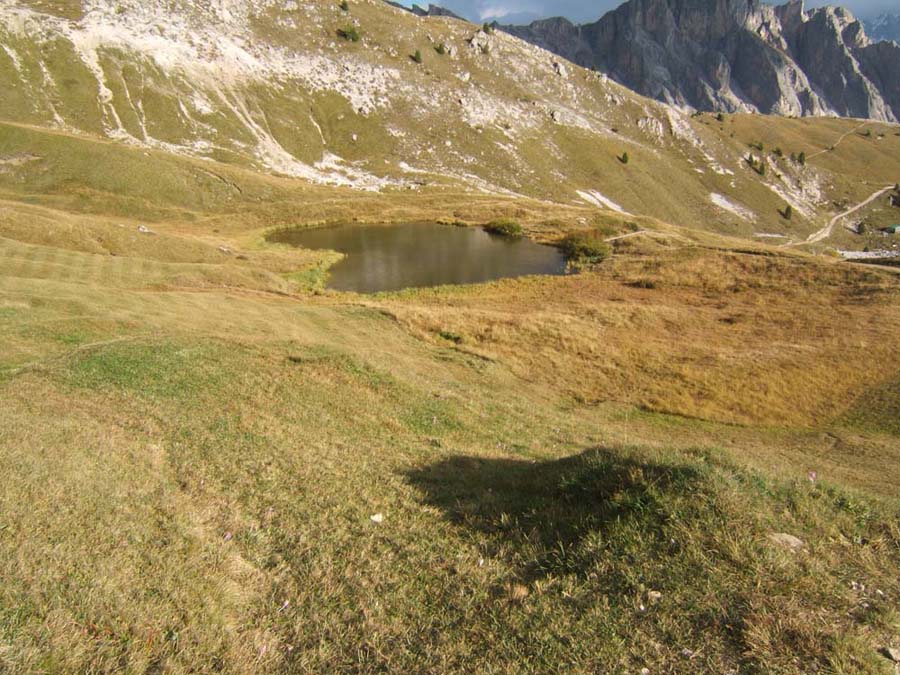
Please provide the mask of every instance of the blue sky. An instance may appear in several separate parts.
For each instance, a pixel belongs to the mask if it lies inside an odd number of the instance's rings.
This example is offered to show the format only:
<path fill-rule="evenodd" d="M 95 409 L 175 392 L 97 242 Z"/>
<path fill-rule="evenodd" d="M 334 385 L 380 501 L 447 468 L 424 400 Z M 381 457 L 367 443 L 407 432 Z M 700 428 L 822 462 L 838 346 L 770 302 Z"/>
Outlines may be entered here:
<path fill-rule="evenodd" d="M 473 21 L 481 21 L 495 19 L 508 23 L 519 23 L 550 16 L 565 16 L 577 22 L 591 21 L 599 18 L 602 14 L 620 4 L 620 0 L 431 0 L 436 4 L 441 5 Z M 839 4 L 850 8 L 857 16 L 864 17 L 871 16 L 884 11 L 900 11 L 897 0 L 811 0 L 806 3 L 808 8 L 828 4 Z M 406 4 L 416 3 L 425 6 L 429 5 L 428 0 L 407 0 Z"/>

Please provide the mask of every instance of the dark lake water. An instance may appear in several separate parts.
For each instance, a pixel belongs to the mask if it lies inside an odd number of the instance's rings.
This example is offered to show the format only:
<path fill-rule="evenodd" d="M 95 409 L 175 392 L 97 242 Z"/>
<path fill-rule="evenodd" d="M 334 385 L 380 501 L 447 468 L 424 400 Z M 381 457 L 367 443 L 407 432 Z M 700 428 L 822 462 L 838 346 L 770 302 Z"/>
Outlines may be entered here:
<path fill-rule="evenodd" d="M 458 227 L 433 224 L 369 225 L 351 225 L 281 232 L 269 237 L 271 241 L 312 249 L 328 249 L 342 252 L 346 257 L 331 268 L 327 286 L 332 289 L 365 293 L 450 284 L 465 284 L 528 275 L 560 275 L 566 272 L 566 262 L 562 253 L 554 247 L 537 244 L 525 238 L 511 239 L 488 234 L 479 228 Z"/>

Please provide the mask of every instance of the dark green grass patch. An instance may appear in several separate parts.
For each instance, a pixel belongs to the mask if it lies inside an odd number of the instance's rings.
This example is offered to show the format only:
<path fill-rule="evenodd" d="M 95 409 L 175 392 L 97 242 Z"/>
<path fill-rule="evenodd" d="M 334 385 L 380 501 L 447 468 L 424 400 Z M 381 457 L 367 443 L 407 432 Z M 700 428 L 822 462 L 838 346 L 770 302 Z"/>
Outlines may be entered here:
<path fill-rule="evenodd" d="M 895 380 L 880 387 L 874 388 L 861 397 L 847 413 L 841 421 L 849 426 L 863 430 L 900 436 L 900 380 Z"/>
<path fill-rule="evenodd" d="M 97 390 L 122 390 L 155 397 L 176 399 L 192 396 L 221 385 L 223 372 L 217 361 L 216 349 L 209 345 L 182 345 L 174 343 L 123 342 L 98 346 L 77 354 L 64 374 L 65 383 L 76 387 Z"/>
<path fill-rule="evenodd" d="M 599 262 L 607 258 L 610 254 L 610 245 L 604 241 L 605 233 L 599 230 L 572 233 L 563 238 L 559 245 L 566 257 L 571 261 Z"/>
<path fill-rule="evenodd" d="M 517 238 L 523 236 L 523 227 L 517 222 L 510 219 L 498 219 L 490 222 L 484 226 L 484 230 L 493 235 L 511 238 Z"/>
<path fill-rule="evenodd" d="M 90 338 L 86 333 L 77 331 L 73 332 L 55 334 L 54 339 L 58 342 L 65 345 L 76 346 L 89 342 Z"/>

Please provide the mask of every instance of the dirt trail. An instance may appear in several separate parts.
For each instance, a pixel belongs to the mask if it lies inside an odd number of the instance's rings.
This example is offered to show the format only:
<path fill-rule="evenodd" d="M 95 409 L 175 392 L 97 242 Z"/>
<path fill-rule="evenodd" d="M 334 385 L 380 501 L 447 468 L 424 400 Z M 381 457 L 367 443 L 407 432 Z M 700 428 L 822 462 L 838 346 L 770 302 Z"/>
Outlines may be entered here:
<path fill-rule="evenodd" d="M 830 151 L 838 147 L 842 141 L 843 141 L 848 137 L 861 129 L 869 123 L 868 121 L 862 123 L 840 136 L 836 142 L 832 146 L 808 155 L 807 159 L 811 159 L 815 157 Z"/>
<path fill-rule="evenodd" d="M 790 245 L 810 244 L 819 242 L 829 237 L 835 225 L 842 219 L 866 206 L 884 194 L 894 189 L 894 186 L 890 185 L 877 191 L 865 200 L 841 213 L 833 217 L 826 226 L 810 235 L 806 240 L 800 242 L 796 242 Z"/>

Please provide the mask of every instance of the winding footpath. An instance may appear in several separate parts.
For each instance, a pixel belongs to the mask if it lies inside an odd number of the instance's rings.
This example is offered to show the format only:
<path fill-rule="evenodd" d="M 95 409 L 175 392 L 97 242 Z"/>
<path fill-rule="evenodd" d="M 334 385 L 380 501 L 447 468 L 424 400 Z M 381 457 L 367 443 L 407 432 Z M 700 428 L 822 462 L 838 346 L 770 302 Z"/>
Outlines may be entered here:
<path fill-rule="evenodd" d="M 826 226 L 810 235 L 806 240 L 792 244 L 793 245 L 810 244 L 819 242 L 829 237 L 831 234 L 835 225 L 842 219 L 863 208 L 884 194 L 894 189 L 894 185 L 889 185 L 872 194 L 870 197 L 845 211 L 833 217 Z"/>
<path fill-rule="evenodd" d="M 832 151 L 838 147 L 846 138 L 855 133 L 871 122 L 867 121 L 862 123 L 840 136 L 832 146 L 813 153 L 807 156 L 807 159 L 811 159 L 827 152 Z"/>

